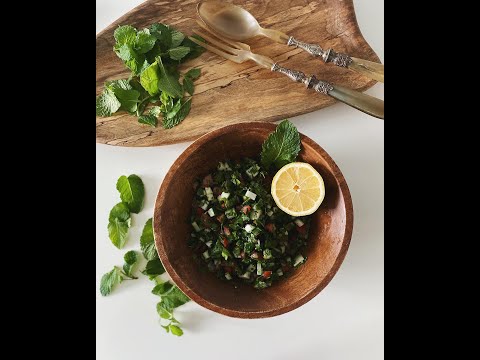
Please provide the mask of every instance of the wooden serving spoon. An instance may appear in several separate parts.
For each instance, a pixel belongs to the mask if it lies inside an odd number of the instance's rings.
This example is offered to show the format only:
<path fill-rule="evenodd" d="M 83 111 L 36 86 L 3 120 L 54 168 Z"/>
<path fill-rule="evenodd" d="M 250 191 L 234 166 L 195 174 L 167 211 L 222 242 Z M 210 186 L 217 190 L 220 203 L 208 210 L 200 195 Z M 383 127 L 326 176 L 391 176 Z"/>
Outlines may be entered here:
<path fill-rule="evenodd" d="M 326 63 L 331 62 L 338 66 L 348 68 L 377 81 L 384 82 L 384 65 L 382 64 L 360 59 L 336 52 L 332 49 L 324 50 L 318 45 L 305 43 L 297 40 L 293 37 L 274 29 L 266 29 L 261 27 L 255 17 L 242 7 L 221 1 L 215 0 L 209 0 L 207 1 L 201 1 L 197 6 L 197 10 L 198 14 L 204 23 L 223 36 L 233 40 L 242 41 L 261 35 L 280 43 L 301 48 L 314 56 L 322 58 Z"/>

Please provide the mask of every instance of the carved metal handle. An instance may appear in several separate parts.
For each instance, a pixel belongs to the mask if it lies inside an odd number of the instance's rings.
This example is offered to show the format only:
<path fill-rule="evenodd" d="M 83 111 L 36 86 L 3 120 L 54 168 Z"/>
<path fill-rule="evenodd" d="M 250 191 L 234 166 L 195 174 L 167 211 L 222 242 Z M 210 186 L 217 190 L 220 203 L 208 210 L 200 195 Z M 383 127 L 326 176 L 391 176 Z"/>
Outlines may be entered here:
<path fill-rule="evenodd" d="M 335 88 L 329 83 L 324 81 L 319 80 L 314 76 L 307 77 L 303 72 L 289 69 L 282 67 L 275 63 L 270 70 L 281 73 L 287 76 L 296 82 L 303 83 L 307 88 L 311 88 L 320 93 L 328 95 L 330 91 Z"/>
<path fill-rule="evenodd" d="M 296 40 L 294 37 L 290 37 L 287 43 L 290 46 L 294 46 L 302 49 L 314 56 L 322 58 L 325 63 L 331 62 L 338 66 L 347 68 L 353 61 L 351 57 L 345 54 L 336 52 L 332 49 L 324 50 L 318 45 L 310 44 Z"/>
<path fill-rule="evenodd" d="M 339 86 L 335 86 L 327 82 L 318 79 L 314 76 L 307 77 L 303 72 L 284 68 L 276 63 L 271 67 L 271 71 L 282 73 L 294 81 L 304 84 L 307 88 L 313 89 L 317 92 L 328 95 L 353 107 L 363 112 L 378 118 L 384 119 L 384 101 L 366 94 L 350 89 Z"/>

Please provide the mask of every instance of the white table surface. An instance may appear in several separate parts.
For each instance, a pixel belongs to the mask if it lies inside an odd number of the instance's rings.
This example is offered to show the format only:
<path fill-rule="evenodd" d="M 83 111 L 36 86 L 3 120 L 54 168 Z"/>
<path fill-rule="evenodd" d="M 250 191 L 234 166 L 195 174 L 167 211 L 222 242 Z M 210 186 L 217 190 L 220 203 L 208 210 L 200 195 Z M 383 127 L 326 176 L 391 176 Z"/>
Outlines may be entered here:
<path fill-rule="evenodd" d="M 121 265 L 123 254 L 128 250 L 137 248 L 143 224 L 153 213 L 154 200 L 160 185 L 170 166 L 190 143 L 152 148 L 125 148 L 96 144 L 96 353 L 99 360 L 146 359 L 213 359 L 224 357 L 229 360 L 252 358 L 265 360 L 324 359 L 383 360 L 384 339 L 384 121 L 370 117 L 341 104 L 337 104 L 328 108 L 290 119 L 300 130 L 318 143 L 331 155 L 342 171 L 348 183 L 353 199 L 355 218 L 353 237 L 345 261 L 332 281 L 319 295 L 303 306 L 289 313 L 274 318 L 251 320 L 229 318 L 207 310 L 192 302 L 180 308 L 175 315 L 181 322 L 185 333 L 179 338 L 166 333 L 160 326 L 155 307 L 158 298 L 150 293 L 153 284 L 145 277 L 122 283 L 111 296 L 101 297 L 98 289 L 101 276 L 115 265 Z M 133 223 L 125 249 L 120 251 L 109 242 L 107 231 L 107 219 L 110 208 L 120 200 L 114 185 L 119 175 L 137 173 L 144 181 L 146 189 L 145 208 L 139 215 L 133 215 Z M 384 62 L 384 0 L 355 0 L 358 21 L 363 35 Z M 96 0 L 96 29 L 97 33 L 123 14 L 142 2 L 141 0 Z M 384 89 L 383 84 L 376 84 L 368 93 L 383 99 Z"/>

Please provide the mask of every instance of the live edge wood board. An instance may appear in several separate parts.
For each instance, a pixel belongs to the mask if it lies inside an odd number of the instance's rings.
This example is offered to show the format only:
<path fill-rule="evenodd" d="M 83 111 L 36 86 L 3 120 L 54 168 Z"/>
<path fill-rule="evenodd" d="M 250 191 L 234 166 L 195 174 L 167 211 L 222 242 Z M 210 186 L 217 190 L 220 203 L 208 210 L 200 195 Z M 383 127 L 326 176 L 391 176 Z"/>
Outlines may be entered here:
<path fill-rule="evenodd" d="M 204 54 L 182 66 L 181 70 L 197 67 L 201 69 L 202 75 L 197 81 L 190 114 L 179 126 L 167 131 L 160 126 L 155 128 L 138 123 L 136 118 L 124 113 L 107 118 L 96 117 L 96 141 L 104 144 L 135 147 L 164 145 L 194 140 L 206 133 L 226 125 L 251 121 L 264 121 L 271 122 L 314 111 L 333 104 L 335 99 L 308 90 L 280 74 L 271 72 L 251 62 L 236 64 L 209 52 Z M 332 48 L 356 57 L 379 62 L 378 57 L 362 36 L 357 23 L 352 0 L 239 0 L 232 3 L 242 6 L 253 14 L 263 27 L 278 29 L 303 41 L 318 44 L 325 48 Z M 149 0 L 137 7 L 113 23 L 96 36 L 96 95 L 102 93 L 104 81 L 129 77 L 129 72 L 112 50 L 114 43 L 113 32 L 119 25 L 130 24 L 138 28 L 146 27 L 155 22 L 162 22 L 173 26 L 189 36 L 194 28 L 199 28 L 195 21 L 197 0 L 185 0 L 159 1 Z M 249 41 L 253 51 L 271 57 L 283 66 L 299 70 L 323 80 L 363 91 L 376 83 L 352 71 L 324 63 L 301 50 L 273 42 L 266 38 L 258 37 Z"/>

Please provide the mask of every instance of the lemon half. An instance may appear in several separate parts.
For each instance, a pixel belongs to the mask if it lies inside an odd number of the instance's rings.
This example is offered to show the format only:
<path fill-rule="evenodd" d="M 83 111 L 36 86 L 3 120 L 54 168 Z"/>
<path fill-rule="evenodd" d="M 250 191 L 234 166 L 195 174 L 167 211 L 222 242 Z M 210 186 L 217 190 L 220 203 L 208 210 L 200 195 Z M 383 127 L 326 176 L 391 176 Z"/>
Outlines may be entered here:
<path fill-rule="evenodd" d="M 299 162 L 295 162 L 286 165 L 277 172 L 273 179 L 271 187 L 271 193 L 275 202 L 280 209 L 290 215 L 295 216 L 303 216 L 310 215 L 318 209 L 324 199 L 325 193 L 324 181 L 320 174 L 308 163 Z"/>

